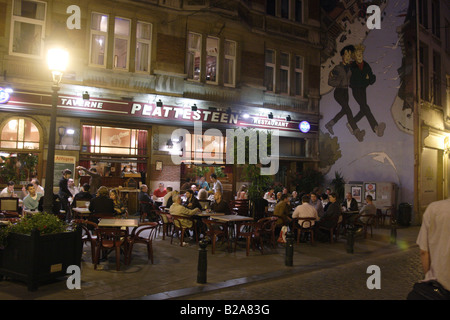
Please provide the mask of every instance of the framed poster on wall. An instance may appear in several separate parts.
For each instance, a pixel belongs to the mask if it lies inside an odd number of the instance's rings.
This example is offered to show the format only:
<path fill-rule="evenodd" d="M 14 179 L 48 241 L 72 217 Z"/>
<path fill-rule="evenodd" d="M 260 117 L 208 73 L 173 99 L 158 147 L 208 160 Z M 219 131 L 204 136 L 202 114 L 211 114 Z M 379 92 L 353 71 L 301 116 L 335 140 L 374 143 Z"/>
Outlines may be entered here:
<path fill-rule="evenodd" d="M 372 200 L 376 201 L 376 184 L 374 183 L 365 183 L 365 198 L 367 195 L 371 195 L 372 196 Z"/>
<path fill-rule="evenodd" d="M 359 203 L 361 203 L 362 197 L 362 187 L 356 186 L 352 186 L 351 189 L 351 193 L 353 198 Z"/>

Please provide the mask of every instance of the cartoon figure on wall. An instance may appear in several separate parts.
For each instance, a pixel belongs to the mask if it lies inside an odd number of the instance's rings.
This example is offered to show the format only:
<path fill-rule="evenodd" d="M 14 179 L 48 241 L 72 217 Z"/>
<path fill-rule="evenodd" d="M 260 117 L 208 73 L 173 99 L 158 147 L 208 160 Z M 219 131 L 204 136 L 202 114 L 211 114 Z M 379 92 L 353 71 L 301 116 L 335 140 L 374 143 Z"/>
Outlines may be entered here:
<path fill-rule="evenodd" d="M 376 76 L 374 75 L 370 66 L 367 62 L 363 60 L 363 54 L 366 47 L 361 44 L 356 45 L 352 56 L 354 60 L 351 64 L 351 71 L 350 86 L 352 90 L 352 94 L 355 100 L 360 105 L 360 110 L 354 118 L 355 122 L 358 123 L 365 115 L 372 129 L 379 137 L 383 136 L 386 125 L 384 122 L 378 123 L 373 115 L 369 106 L 367 103 L 367 99 L 366 90 L 369 85 L 373 85 L 376 80 Z"/>
<path fill-rule="evenodd" d="M 384 122 L 378 123 L 372 113 L 367 101 L 366 91 L 368 86 L 375 84 L 376 78 L 369 64 L 363 58 L 365 47 L 362 43 L 355 46 L 349 44 L 343 48 L 340 53 L 342 60 L 339 65 L 335 66 L 329 75 L 328 84 L 334 88 L 334 97 L 341 107 L 341 111 L 324 126 L 334 136 L 333 126 L 345 115 L 347 116 L 347 126 L 349 130 L 360 142 L 364 140 L 365 131 L 358 128 L 357 123 L 364 117 L 366 117 L 373 131 L 377 136 L 382 137 L 386 126 Z M 354 118 L 349 103 L 349 98 L 348 87 L 351 88 L 353 97 L 360 107 L 359 111 Z"/>
<path fill-rule="evenodd" d="M 340 54 L 342 59 L 340 63 L 334 67 L 330 73 L 329 72 L 328 84 L 334 88 L 334 97 L 337 102 L 341 106 L 341 110 L 325 125 L 326 129 L 333 135 L 334 135 L 333 127 L 345 114 L 348 122 L 347 126 L 351 133 L 356 137 L 359 142 L 363 141 L 365 130 L 360 130 L 357 125 L 349 105 L 349 93 L 348 87 L 349 87 L 352 74 L 351 67 L 351 61 L 352 55 L 356 48 L 352 45 L 348 45 L 341 49 Z"/>

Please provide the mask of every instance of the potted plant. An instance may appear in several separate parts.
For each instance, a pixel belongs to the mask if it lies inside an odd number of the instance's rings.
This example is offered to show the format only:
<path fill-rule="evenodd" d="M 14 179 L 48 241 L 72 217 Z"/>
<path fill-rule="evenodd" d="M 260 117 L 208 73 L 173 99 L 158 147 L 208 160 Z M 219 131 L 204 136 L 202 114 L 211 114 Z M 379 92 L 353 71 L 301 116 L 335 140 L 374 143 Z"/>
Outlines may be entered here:
<path fill-rule="evenodd" d="M 46 213 L 37 213 L 33 215 L 21 218 L 18 222 L 0 228 L 0 276 L 7 276 L 14 279 L 26 282 L 30 291 L 37 290 L 39 284 L 51 280 L 61 277 L 66 275 L 67 266 L 76 265 L 81 266 L 82 243 L 81 236 L 81 228 L 72 229 L 71 227 L 54 215 Z"/>

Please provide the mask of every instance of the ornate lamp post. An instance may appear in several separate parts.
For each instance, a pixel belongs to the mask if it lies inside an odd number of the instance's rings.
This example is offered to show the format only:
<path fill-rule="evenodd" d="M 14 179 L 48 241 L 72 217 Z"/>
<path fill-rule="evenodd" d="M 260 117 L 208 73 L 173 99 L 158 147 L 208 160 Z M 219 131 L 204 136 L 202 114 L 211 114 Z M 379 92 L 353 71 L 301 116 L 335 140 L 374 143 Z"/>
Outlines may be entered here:
<path fill-rule="evenodd" d="M 52 74 L 53 79 L 52 92 L 52 103 L 50 125 L 49 131 L 48 148 L 45 178 L 45 189 L 43 210 L 48 213 L 52 213 L 53 195 L 54 165 L 55 148 L 56 140 L 56 123 L 57 109 L 59 85 L 68 62 L 68 52 L 62 49 L 55 48 L 48 51 L 47 60 L 48 66 Z"/>

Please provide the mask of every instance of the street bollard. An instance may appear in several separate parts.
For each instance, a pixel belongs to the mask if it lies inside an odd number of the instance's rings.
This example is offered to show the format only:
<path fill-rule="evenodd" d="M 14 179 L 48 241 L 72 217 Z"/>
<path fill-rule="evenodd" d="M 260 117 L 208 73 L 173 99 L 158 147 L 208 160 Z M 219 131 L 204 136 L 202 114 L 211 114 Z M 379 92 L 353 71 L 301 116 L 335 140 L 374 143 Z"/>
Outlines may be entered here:
<path fill-rule="evenodd" d="M 347 244 L 346 249 L 347 253 L 349 253 L 353 254 L 354 252 L 354 243 L 355 233 L 355 229 L 356 228 L 352 227 L 348 229 L 347 234 Z"/>
<path fill-rule="evenodd" d="M 293 266 L 293 262 L 294 236 L 292 232 L 290 231 L 289 230 L 286 234 L 286 248 L 285 265 L 288 266 Z"/>
<path fill-rule="evenodd" d="M 201 240 L 199 243 L 199 247 L 198 266 L 197 283 L 202 284 L 206 284 L 207 280 L 207 250 L 206 248 L 208 244 L 206 240 Z"/>
<path fill-rule="evenodd" d="M 397 225 L 396 220 L 392 220 L 391 223 L 390 241 L 391 244 L 396 244 L 397 242 Z"/>

